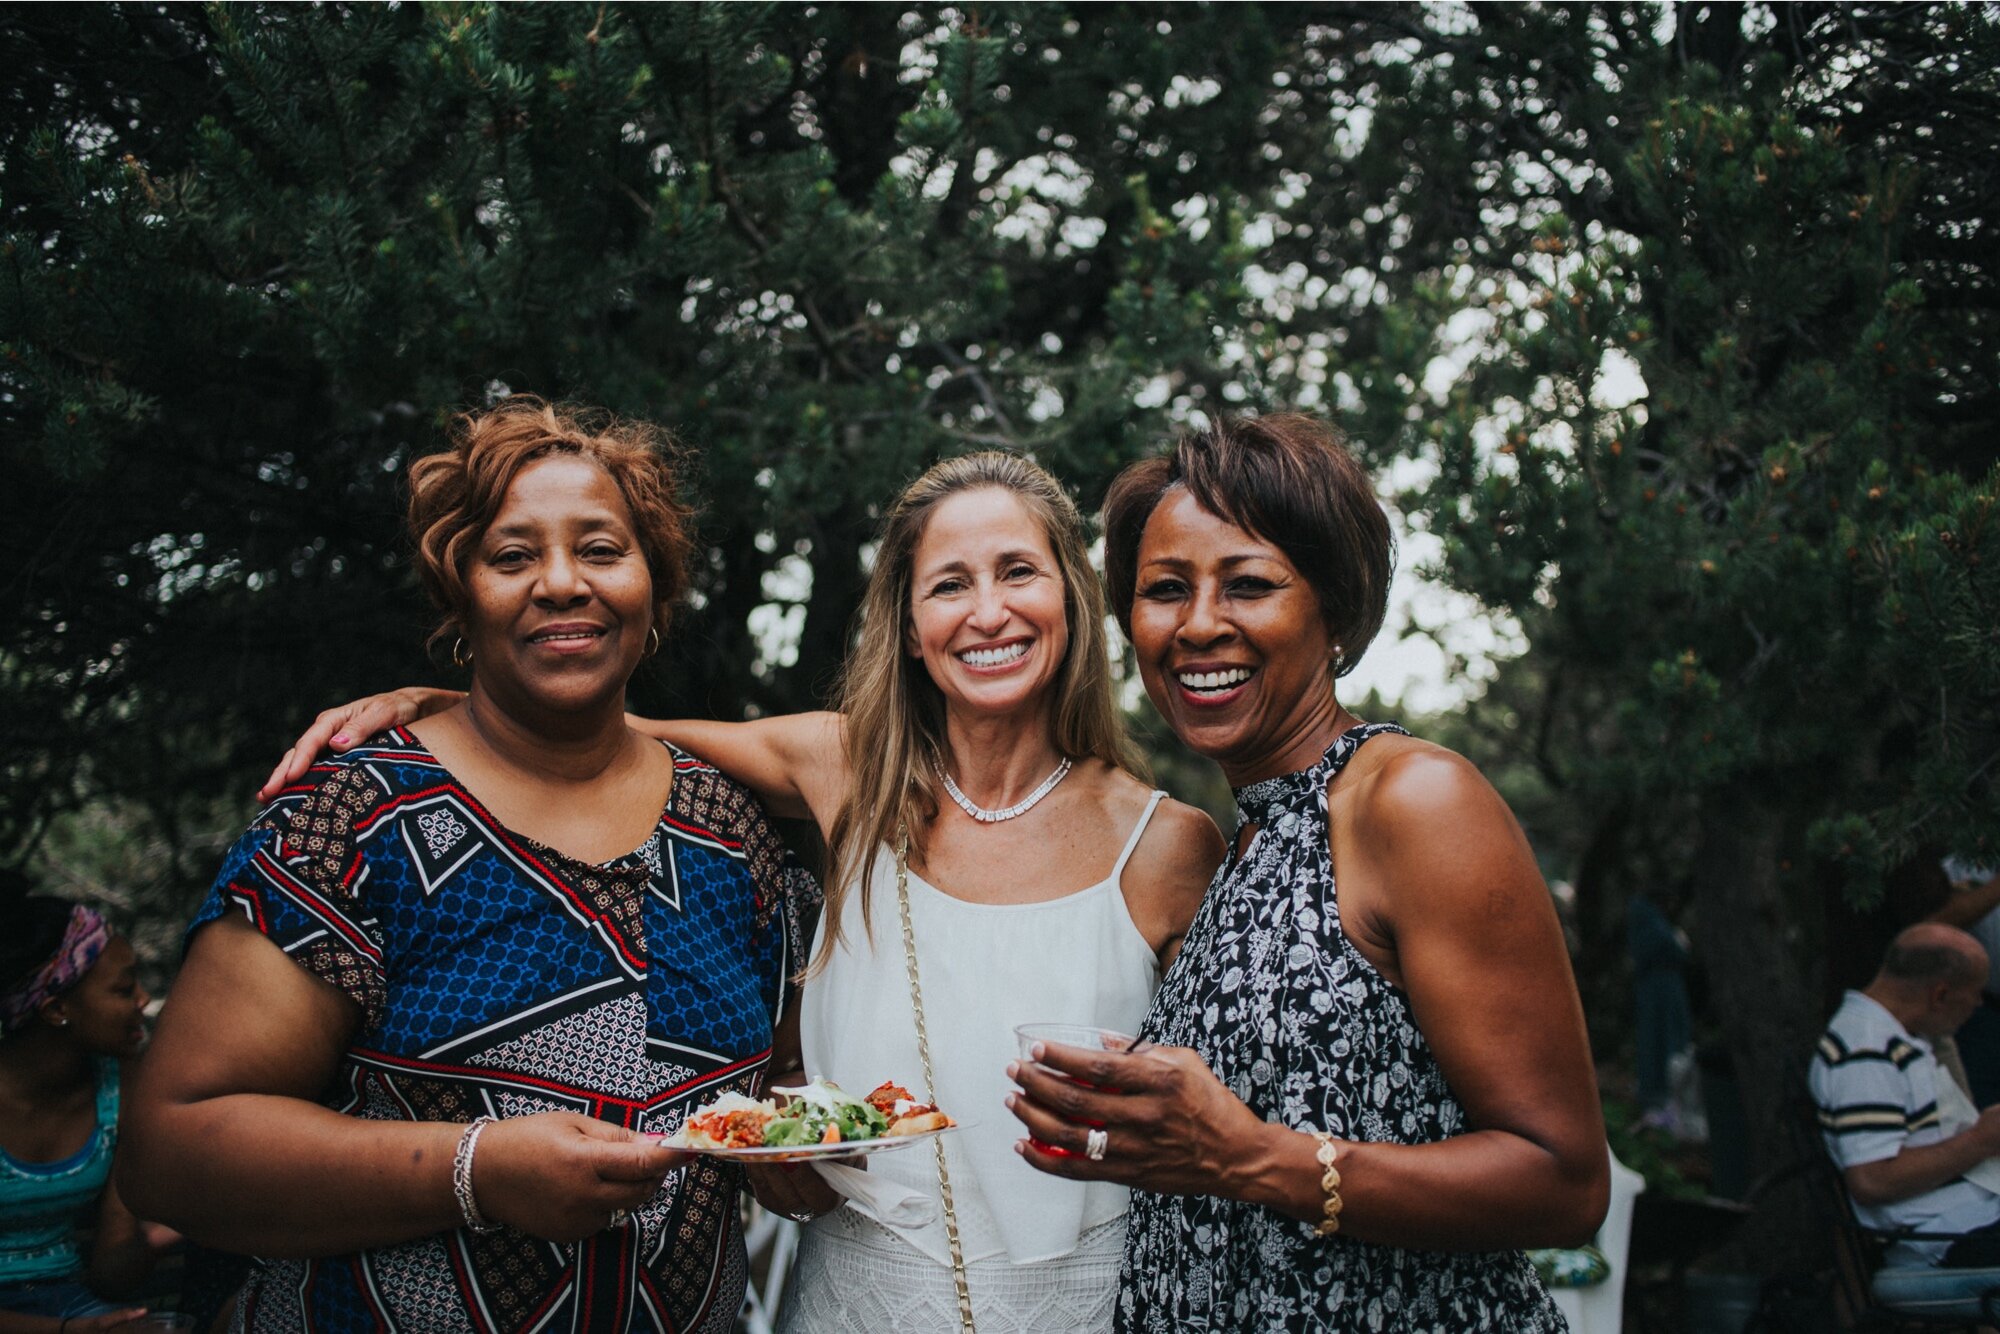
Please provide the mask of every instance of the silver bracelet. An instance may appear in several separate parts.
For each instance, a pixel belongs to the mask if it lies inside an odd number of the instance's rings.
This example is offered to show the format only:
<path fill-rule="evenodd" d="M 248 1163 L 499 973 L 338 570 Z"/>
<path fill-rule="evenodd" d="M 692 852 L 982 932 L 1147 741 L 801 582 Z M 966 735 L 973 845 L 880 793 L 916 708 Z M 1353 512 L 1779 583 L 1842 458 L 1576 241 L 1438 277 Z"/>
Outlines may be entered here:
<path fill-rule="evenodd" d="M 487 1220 L 479 1209 L 472 1186 L 472 1168 L 476 1144 L 481 1133 L 495 1118 L 482 1115 L 469 1123 L 460 1136 L 452 1162 L 452 1188 L 465 1227 L 474 1233 L 485 1234 L 498 1231 L 501 1225 Z"/>

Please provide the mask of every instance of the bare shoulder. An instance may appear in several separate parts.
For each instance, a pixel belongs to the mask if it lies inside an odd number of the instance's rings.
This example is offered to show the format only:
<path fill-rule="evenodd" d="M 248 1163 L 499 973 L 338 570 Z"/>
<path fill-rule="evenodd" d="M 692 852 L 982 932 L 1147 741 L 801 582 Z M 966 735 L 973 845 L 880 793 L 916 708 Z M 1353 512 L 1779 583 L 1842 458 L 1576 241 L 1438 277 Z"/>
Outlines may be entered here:
<path fill-rule="evenodd" d="M 1184 867 L 1189 875 L 1197 875 L 1204 887 L 1223 858 L 1225 849 L 1224 839 L 1214 821 L 1206 812 L 1167 796 L 1160 802 L 1134 855 L 1135 865 L 1143 858 L 1150 865 L 1162 862 Z"/>
<path fill-rule="evenodd" d="M 1364 913 L 1381 913 L 1392 930 L 1404 929 L 1438 912 L 1458 921 L 1485 921 L 1522 914 L 1538 922 L 1551 909 L 1530 844 L 1502 797 L 1469 760 L 1440 746 L 1412 738 L 1382 737 L 1368 745 L 1330 791 L 1330 834 L 1344 881 L 1363 891 Z M 1366 894 L 1370 884 L 1392 892 Z"/>
<path fill-rule="evenodd" d="M 1154 811 L 1129 866 L 1144 858 L 1208 854 L 1203 879 L 1221 859 L 1224 844 L 1214 822 L 1204 811 L 1165 796 Z M 1112 820 L 1121 842 L 1144 812 L 1155 789 L 1127 772 L 1098 761 L 1089 761 L 1085 776 L 1099 794 L 1106 815 Z"/>
<path fill-rule="evenodd" d="M 1225 853 L 1224 840 L 1214 821 L 1203 811 L 1169 797 L 1161 799 L 1121 876 L 1121 887 L 1136 916 L 1142 916 L 1157 924 L 1164 939 L 1176 939 L 1192 918 Z M 1147 801 L 1151 791 L 1138 784 Z"/>
<path fill-rule="evenodd" d="M 1511 830 L 1514 822 L 1503 800 L 1476 766 L 1456 752 L 1418 738 L 1392 734 L 1378 737 L 1359 751 L 1346 770 L 1333 780 L 1331 794 L 1371 836 L 1397 839 L 1418 834 L 1429 842 L 1442 826 L 1456 829 L 1469 820 L 1477 829 L 1492 820 Z"/>

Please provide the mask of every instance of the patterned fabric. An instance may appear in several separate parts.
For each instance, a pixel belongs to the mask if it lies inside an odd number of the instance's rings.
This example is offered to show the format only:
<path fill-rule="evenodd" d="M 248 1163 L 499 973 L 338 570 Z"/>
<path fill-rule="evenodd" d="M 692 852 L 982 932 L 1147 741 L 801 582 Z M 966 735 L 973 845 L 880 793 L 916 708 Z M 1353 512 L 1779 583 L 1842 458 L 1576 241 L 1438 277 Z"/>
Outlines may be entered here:
<path fill-rule="evenodd" d="M 82 981 L 110 941 L 111 933 L 101 914 L 82 904 L 73 906 L 64 936 L 49 960 L 0 997 L 0 1035 L 10 1034 L 23 1027 L 42 1005 Z"/>
<path fill-rule="evenodd" d="M 1346 732 L 1313 767 L 1236 791 L 1239 824 L 1259 827 L 1248 851 L 1220 867 L 1154 1003 L 1142 1036 L 1193 1049 L 1234 1093 L 1265 1120 L 1369 1143 L 1430 1144 L 1467 1131 L 1466 1121 L 1402 995 L 1357 951 L 1340 926 L 1328 840 L 1327 785 L 1364 742 L 1399 726 L 1372 723 Z M 1134 1191 L 1116 1326 L 1122 1331 L 1242 1330 L 1397 1331 L 1401 1334 L 1547 1334 L 1567 1327 L 1522 1252 L 1424 1252 L 1316 1235 L 1310 1225 L 1262 1207 L 1206 1196 L 1167 1196 Z"/>
<path fill-rule="evenodd" d="M 459 1121 L 566 1110 L 647 1132 L 672 1132 L 690 1109 L 727 1090 L 750 1093 L 762 1075 L 817 886 L 788 857 L 749 794 L 706 764 L 675 751 L 673 793 L 645 847 L 602 866 L 583 863 L 504 828 L 404 729 L 324 763 L 278 798 L 231 851 L 191 930 L 238 911 L 303 967 L 352 998 L 366 1019 L 343 1058 L 329 1106 L 362 1119 Z M 484 1236 L 461 1230 L 351 1256 L 260 1262 L 238 1309 L 238 1327 L 253 1330 L 729 1330 L 748 1280 L 732 1170 L 704 1159 L 668 1176 L 664 1189 L 623 1227 L 562 1247 L 507 1230 Z"/>
<path fill-rule="evenodd" d="M 96 1063 L 95 1128 L 81 1150 L 57 1162 L 24 1162 L 0 1149 L 0 1285 L 51 1281 L 79 1275 L 84 1267 L 77 1243 L 77 1228 L 95 1223 L 97 1205 L 109 1173 L 116 1142 L 119 1105 L 119 1075 L 116 1060 L 100 1057 Z"/>
<path fill-rule="evenodd" d="M 952 1269 L 920 1253 L 899 1235 L 848 1207 L 820 1218 L 801 1235 L 777 1334 L 950 1334 L 961 1326 Z M 978 1334 L 1100 1334 L 1110 1328 L 1124 1234 L 1123 1216 L 1084 1230 L 1071 1252 L 1048 1260 L 1019 1265 L 1002 1253 L 967 1262 L 967 1282 Z"/>
<path fill-rule="evenodd" d="M 1821 1038 L 1809 1068 L 1808 1079 L 1828 1153 L 1841 1170 L 1895 1157 L 1906 1147 L 1919 1148 L 1941 1142 L 1953 1133 L 1940 1115 L 1940 1086 L 1948 1080 L 1928 1043 L 1906 1031 L 1888 1010 L 1862 992 L 1849 990 Z M 1856 1214 L 1864 1226 L 1885 1231 L 1908 1229 L 1926 1233 L 1959 1234 L 2000 1221 L 2000 1195 L 1963 1176 L 1905 1199 L 1873 1206 L 1856 1204 Z M 1949 1247 L 1945 1241 L 1901 1241 L 1892 1246 L 1884 1259 L 1891 1266 L 1938 1264 Z"/>

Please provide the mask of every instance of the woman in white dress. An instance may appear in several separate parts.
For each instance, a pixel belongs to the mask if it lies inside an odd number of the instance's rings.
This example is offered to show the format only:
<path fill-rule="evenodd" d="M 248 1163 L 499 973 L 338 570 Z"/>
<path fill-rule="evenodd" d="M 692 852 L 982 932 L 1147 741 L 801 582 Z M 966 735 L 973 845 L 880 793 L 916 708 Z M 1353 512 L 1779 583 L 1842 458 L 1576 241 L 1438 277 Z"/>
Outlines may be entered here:
<path fill-rule="evenodd" d="M 775 815 L 814 818 L 829 847 L 827 899 L 801 1005 L 780 1034 L 771 1069 L 828 1077 L 859 1094 L 887 1078 L 924 1093 L 894 852 L 905 833 L 909 939 L 918 959 L 936 1102 L 963 1124 L 943 1141 L 971 1312 L 981 1334 L 1110 1330 L 1128 1193 L 1117 1185 L 1057 1181 L 1032 1171 L 1012 1149 L 1018 1132 L 1004 1106 L 1017 1023 L 1068 1022 L 1134 1032 L 1223 852 L 1214 823 L 1144 784 L 1111 697 L 1103 599 L 1075 507 L 1049 473 L 1014 455 L 987 453 L 942 461 L 905 489 L 886 518 L 836 710 L 734 724 L 678 721 L 637 725 L 695 753 L 753 789 Z M 807 1168 L 755 1170 L 752 1184 L 768 1207 L 814 1221 L 805 1229 L 781 1326 L 788 1334 L 877 1334 L 885 1328 L 946 1329 L 962 1324 L 945 1211 L 916 1226 L 843 1201 Z M 330 739 L 338 749 L 456 696 L 405 689 L 324 713 L 272 778 L 280 786 Z M 905 1151 L 868 1160 L 879 1186 L 933 1199 L 941 1194 L 935 1155 Z"/>

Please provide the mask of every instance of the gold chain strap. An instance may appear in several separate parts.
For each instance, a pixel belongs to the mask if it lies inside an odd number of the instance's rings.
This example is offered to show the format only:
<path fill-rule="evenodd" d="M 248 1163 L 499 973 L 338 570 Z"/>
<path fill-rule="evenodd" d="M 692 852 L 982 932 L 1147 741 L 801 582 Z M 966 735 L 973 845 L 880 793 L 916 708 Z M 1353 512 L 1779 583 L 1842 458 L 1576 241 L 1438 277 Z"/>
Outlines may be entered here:
<path fill-rule="evenodd" d="M 899 906 L 908 978 L 927 1099 L 934 1104 L 938 1096 L 932 1071 L 907 885 L 908 829 L 899 827 L 895 857 Z M 961 1325 L 962 1334 L 975 1334 L 972 1308 L 946 1159 L 943 1136 L 933 1139 Z"/>

